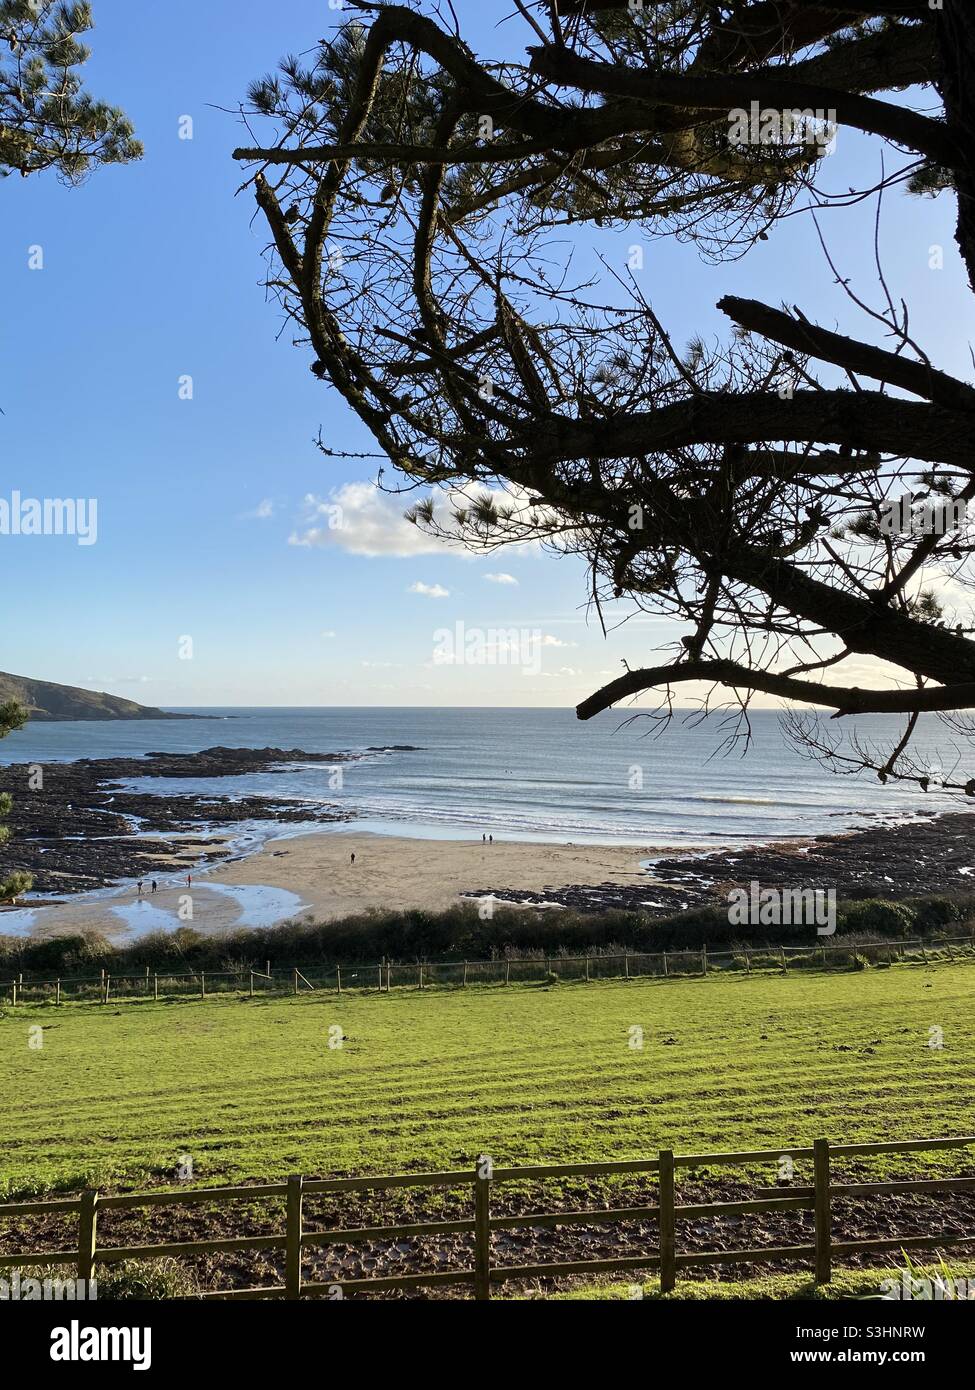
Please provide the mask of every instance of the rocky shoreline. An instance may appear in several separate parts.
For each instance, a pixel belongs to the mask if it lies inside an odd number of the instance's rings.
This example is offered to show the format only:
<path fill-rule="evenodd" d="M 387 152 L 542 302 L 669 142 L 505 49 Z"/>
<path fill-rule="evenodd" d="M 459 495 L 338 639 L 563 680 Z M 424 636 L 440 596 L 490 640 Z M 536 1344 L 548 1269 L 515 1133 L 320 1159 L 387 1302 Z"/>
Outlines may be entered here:
<path fill-rule="evenodd" d="M 253 820 L 284 824 L 349 822 L 356 814 L 346 804 L 258 795 L 232 796 L 221 792 L 222 779 L 271 772 L 300 763 L 337 766 L 360 759 L 361 753 L 217 747 L 186 753 L 151 752 L 143 755 L 0 767 L 0 791 L 13 794 L 9 841 L 0 847 L 0 877 L 16 869 L 32 873 L 35 893 L 71 896 L 177 868 L 228 860 L 228 839 L 235 825 Z M 646 851 L 647 872 L 628 871 L 600 881 L 599 873 L 580 883 L 566 864 L 563 878 L 536 872 L 531 888 L 521 887 L 500 842 L 495 849 L 500 882 L 493 886 L 461 880 L 456 891 L 465 897 L 598 913 L 616 909 L 667 916 L 692 908 L 726 903 L 729 888 L 757 882 L 763 887 L 834 889 L 840 899 L 874 897 L 901 899 L 946 892 L 971 892 L 975 886 L 975 812 L 966 809 L 938 814 L 917 813 L 899 823 L 879 820 L 860 829 L 794 841 L 683 853 Z M 165 782 L 174 779 L 208 779 L 214 786 L 196 794 L 166 794 Z M 160 791 L 127 790 L 126 783 L 157 778 Z M 413 745 L 382 745 L 365 752 L 418 751 Z"/>
<path fill-rule="evenodd" d="M 213 747 L 192 753 L 151 752 L 144 755 L 46 764 L 16 764 L 0 767 L 0 791 L 13 795 L 9 841 L 0 847 L 0 878 L 17 869 L 34 875 L 34 892 L 70 894 L 111 886 L 123 879 L 161 872 L 179 859 L 210 862 L 226 857 L 226 848 L 209 833 L 205 838 L 192 832 L 256 819 L 283 823 L 347 821 L 352 813 L 333 804 L 286 801 L 264 796 L 230 797 L 219 792 L 220 778 L 275 771 L 291 763 L 344 764 L 358 757 L 349 753 L 313 753 L 298 749 Z M 142 778 L 207 778 L 216 781 L 212 794 L 188 796 L 126 791 L 121 784 Z M 175 838 L 154 838 L 151 832 L 162 832 Z"/>
<path fill-rule="evenodd" d="M 514 892 L 504 886 L 477 890 L 477 896 L 492 896 L 501 901 L 535 904 L 555 904 L 581 912 L 597 913 L 615 909 L 648 911 L 662 916 L 689 908 L 726 903 L 728 889 L 757 882 L 764 888 L 835 889 L 838 899 L 875 897 L 897 900 L 945 892 L 975 890 L 975 812 L 967 810 L 930 816 L 920 813 L 903 823 L 876 825 L 836 835 L 821 834 L 804 841 L 717 850 L 702 855 L 653 858 L 645 882 L 553 885 L 535 893 Z"/>

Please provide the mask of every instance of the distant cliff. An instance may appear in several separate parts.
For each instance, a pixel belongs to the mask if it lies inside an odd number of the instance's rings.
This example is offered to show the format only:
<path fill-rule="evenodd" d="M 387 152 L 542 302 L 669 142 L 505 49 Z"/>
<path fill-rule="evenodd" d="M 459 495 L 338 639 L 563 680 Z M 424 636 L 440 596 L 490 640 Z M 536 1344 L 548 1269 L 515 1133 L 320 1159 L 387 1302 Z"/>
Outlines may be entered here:
<path fill-rule="evenodd" d="M 130 719 L 179 719 L 196 717 L 191 715 L 169 713 L 117 696 L 0 672 L 0 703 L 13 700 L 26 707 L 32 720 L 54 721 Z"/>

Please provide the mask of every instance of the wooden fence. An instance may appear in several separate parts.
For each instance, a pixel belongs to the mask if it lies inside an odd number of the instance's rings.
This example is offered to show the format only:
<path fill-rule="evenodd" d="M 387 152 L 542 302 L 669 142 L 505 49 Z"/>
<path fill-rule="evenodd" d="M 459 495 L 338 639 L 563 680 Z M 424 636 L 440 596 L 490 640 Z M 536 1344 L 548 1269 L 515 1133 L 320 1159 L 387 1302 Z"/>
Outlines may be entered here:
<path fill-rule="evenodd" d="M 284 1250 L 284 1284 L 219 1290 L 191 1296 L 209 1299 L 242 1299 L 327 1297 L 452 1285 L 471 1285 L 475 1299 L 489 1299 L 493 1287 L 512 1280 L 560 1278 L 584 1274 L 603 1276 L 631 1270 L 659 1270 L 661 1290 L 672 1291 L 679 1270 L 718 1264 L 740 1265 L 773 1260 L 810 1265 L 817 1284 L 830 1282 L 833 1257 L 904 1250 L 943 1250 L 952 1246 L 975 1246 L 975 1233 L 834 1241 L 831 1208 L 833 1198 L 975 1189 L 975 1176 L 872 1182 L 835 1182 L 830 1174 L 833 1159 L 965 1148 L 975 1144 L 975 1135 L 900 1142 L 837 1144 L 818 1138 L 811 1146 L 682 1156 L 662 1149 L 655 1159 L 495 1168 L 489 1159 L 479 1159 L 473 1170 L 325 1179 L 292 1178 L 275 1184 L 115 1195 L 88 1190 L 79 1198 L 0 1205 L 0 1219 L 76 1213 L 80 1216 L 77 1249 L 0 1255 L 0 1269 L 73 1266 L 79 1279 L 90 1281 L 99 1265 L 122 1261 L 254 1250 Z M 98 1215 L 107 1210 L 169 1205 L 181 1206 L 284 1199 L 283 1233 L 127 1247 L 100 1247 L 97 1242 Z M 474 1236 L 472 1267 L 312 1284 L 303 1281 L 302 1253 L 314 1247 L 403 1240 L 455 1232 Z M 472 1186 L 472 1213 L 466 1218 L 369 1227 L 307 1230 L 302 1207 L 307 1196 L 410 1188 L 455 1189 Z M 491 1233 L 529 1228 L 606 1225 L 656 1219 L 657 1247 L 635 1255 L 523 1265 L 495 1264 L 492 1260 Z M 649 1173 L 657 1175 L 657 1203 L 645 1206 L 505 1215 L 492 1215 L 492 1195 L 502 1184 Z M 813 1241 L 807 1244 L 681 1252 L 679 1227 L 684 1220 L 749 1213 L 811 1210 L 814 1215 Z M 785 1158 L 813 1161 L 813 1183 L 738 1201 L 679 1204 L 676 1175 L 681 1168 L 744 1167 Z"/>
<path fill-rule="evenodd" d="M 34 979 L 22 975 L 0 982 L 0 1003 L 88 1001 L 106 1004 L 138 999 L 205 998 L 216 993 L 300 993 L 313 990 L 386 992 L 396 988 L 459 987 L 543 982 L 553 974 L 564 980 L 626 979 L 699 975 L 722 971 L 787 973 L 791 968 L 852 968 L 859 958 L 881 965 L 942 959 L 951 961 L 975 958 L 975 935 L 935 939 L 829 942 L 823 939 L 805 946 L 753 946 L 714 951 L 704 947 L 681 951 L 501 958 L 487 961 L 432 961 L 326 965 L 320 963 L 222 971 L 151 972 L 148 967 L 139 974 L 115 975 L 103 970 L 99 976 Z"/>

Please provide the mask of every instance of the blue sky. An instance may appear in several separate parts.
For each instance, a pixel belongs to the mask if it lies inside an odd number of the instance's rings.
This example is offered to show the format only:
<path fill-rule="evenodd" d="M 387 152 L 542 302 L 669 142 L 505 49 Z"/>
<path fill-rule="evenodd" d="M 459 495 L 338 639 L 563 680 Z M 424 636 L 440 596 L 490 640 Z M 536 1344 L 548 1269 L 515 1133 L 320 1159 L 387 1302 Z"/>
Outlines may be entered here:
<path fill-rule="evenodd" d="M 5 630 L 0 667 L 21 674 L 108 690 L 152 704 L 570 705 L 619 671 L 621 658 L 643 665 L 674 631 L 661 621 L 630 623 L 606 641 L 585 614 L 586 578 L 581 562 L 523 550 L 478 559 L 449 552 L 396 555 L 396 506 L 378 507 L 365 488 L 347 492 L 357 522 L 344 544 L 290 545 L 308 531 L 310 494 L 327 504 L 343 487 L 371 480 L 371 464 L 325 460 L 313 444 L 320 427 L 334 449 L 371 449 L 373 444 L 346 407 L 308 372 L 308 352 L 294 348 L 261 287 L 263 233 L 230 152 L 243 136 L 231 111 L 251 80 L 326 34 L 336 15 L 320 0 L 270 6 L 258 0 L 171 0 L 151 12 L 129 0 L 96 0 L 88 86 L 126 109 L 147 149 L 141 164 L 99 171 L 80 189 L 66 189 L 49 176 L 2 182 L 0 232 L 3 316 L 0 326 L 0 495 L 98 498 L 98 543 L 84 548 L 69 537 L 0 537 Z M 725 292 L 798 303 L 809 316 L 858 330 L 821 257 L 809 220 L 795 218 L 740 264 L 716 269 L 702 264 L 693 246 L 648 245 L 644 274 L 648 295 L 680 343 L 696 332 L 726 332 L 713 303 Z M 890 193 L 884 224 L 885 264 L 893 289 L 912 304 L 912 328 L 939 364 L 970 376 L 964 318 L 969 299 L 952 238 L 952 199 L 920 200 Z M 467 626 L 539 629 L 546 638 L 537 674 L 506 666 L 435 665 L 436 629 Z M 823 224 L 842 268 L 873 301 L 871 207 L 825 214 Z M 523 33 L 519 20 L 497 25 L 512 8 L 508 0 L 458 5 L 468 42 L 485 55 L 503 56 Z M 877 148 L 842 133 L 823 180 L 841 190 L 867 157 L 879 173 Z M 636 228 L 592 235 L 578 254 L 623 265 Z M 929 270 L 929 247 L 944 246 L 945 269 Z M 193 377 L 193 400 L 179 400 L 179 378 Z M 43 247 L 44 269 L 27 268 L 33 246 Z M 193 119 L 193 140 L 179 139 L 180 117 Z M 180 640 L 193 638 L 192 660 L 180 659 Z"/>

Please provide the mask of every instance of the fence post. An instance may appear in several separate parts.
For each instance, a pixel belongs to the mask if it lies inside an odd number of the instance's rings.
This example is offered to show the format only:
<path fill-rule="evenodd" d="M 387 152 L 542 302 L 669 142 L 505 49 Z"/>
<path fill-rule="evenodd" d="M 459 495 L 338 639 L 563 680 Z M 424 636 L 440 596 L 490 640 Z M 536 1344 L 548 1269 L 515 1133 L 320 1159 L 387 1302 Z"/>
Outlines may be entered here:
<path fill-rule="evenodd" d="M 56 981 L 56 1004 L 60 1006 L 61 1000 L 61 981 L 59 977 Z"/>
<path fill-rule="evenodd" d="M 662 954 L 663 966 L 663 973 L 665 977 L 668 977 L 668 969 L 667 954 L 665 950 Z"/>
<path fill-rule="evenodd" d="M 297 995 L 299 991 L 298 978 L 298 972 L 297 968 L 294 968 L 293 975 L 293 989 L 294 995 Z"/>
<path fill-rule="evenodd" d="M 418 988 L 422 990 L 423 986 L 423 966 L 421 961 L 418 966 Z"/>
<path fill-rule="evenodd" d="M 659 1155 L 658 1181 L 659 1185 L 659 1209 L 658 1216 L 660 1271 L 660 1293 L 668 1293 L 674 1289 L 676 1281 L 676 1233 L 674 1156 L 672 1150 L 660 1150 Z"/>
<path fill-rule="evenodd" d="M 829 1283 L 831 1278 L 831 1209 L 829 1145 L 827 1139 L 815 1139 L 814 1143 L 815 1225 L 815 1284 Z"/>
<path fill-rule="evenodd" d="M 506 960 L 505 967 L 505 978 L 504 982 L 506 986 L 509 983 L 510 971 L 510 958 Z"/>
<path fill-rule="evenodd" d="M 105 975 L 103 1004 L 107 1005 L 109 1001 L 110 988 L 111 984 L 111 977 L 109 973 Z"/>
<path fill-rule="evenodd" d="M 629 959 L 628 954 L 624 956 L 624 969 L 625 979 L 629 981 Z"/>
<path fill-rule="evenodd" d="M 286 1299 L 295 1300 L 301 1298 L 301 1251 L 302 1229 L 303 1176 L 289 1176 L 287 1185 L 286 1232 Z"/>
<path fill-rule="evenodd" d="M 342 991 L 341 974 L 341 968 L 338 964 L 336 968 L 337 980 L 337 991 L 340 995 Z"/>
<path fill-rule="evenodd" d="M 18 987 L 16 977 L 12 981 L 12 1003 L 15 1007 L 17 1003 L 17 993 Z"/>
<path fill-rule="evenodd" d="M 154 1000 L 158 1001 L 158 974 L 154 972 L 153 977 L 153 984 Z"/>
<path fill-rule="evenodd" d="M 468 963 L 465 959 L 463 973 L 463 985 L 465 988 L 467 984 L 468 968 Z"/>
<path fill-rule="evenodd" d="M 79 1229 L 78 1278 L 86 1281 L 86 1293 L 92 1277 L 95 1261 L 98 1200 L 98 1193 L 96 1189 L 89 1189 L 82 1192 Z"/>
<path fill-rule="evenodd" d="M 201 995 L 201 999 L 205 999 L 205 973 L 201 971 L 200 977 Z"/>
<path fill-rule="evenodd" d="M 707 956 L 707 950 L 706 945 L 702 946 L 701 955 L 702 975 L 706 976 L 708 971 Z"/>
<path fill-rule="evenodd" d="M 474 1295 L 476 1300 L 490 1300 L 490 1185 L 491 1159 L 481 1154 L 475 1165 L 474 1191 L 475 1201 L 475 1266 Z"/>
<path fill-rule="evenodd" d="M 249 997 L 254 998 L 254 973 L 252 969 L 249 974 Z"/>
<path fill-rule="evenodd" d="M 787 973 L 787 960 L 785 948 L 783 945 L 780 949 L 783 973 Z"/>
<path fill-rule="evenodd" d="M 585 976 L 586 982 L 590 982 L 590 957 L 587 955 L 585 958 Z"/>

